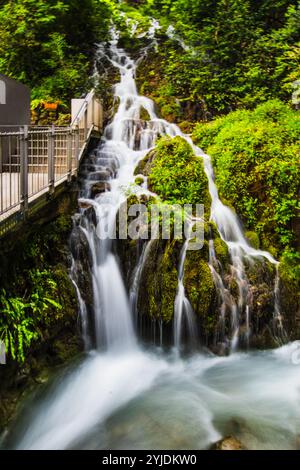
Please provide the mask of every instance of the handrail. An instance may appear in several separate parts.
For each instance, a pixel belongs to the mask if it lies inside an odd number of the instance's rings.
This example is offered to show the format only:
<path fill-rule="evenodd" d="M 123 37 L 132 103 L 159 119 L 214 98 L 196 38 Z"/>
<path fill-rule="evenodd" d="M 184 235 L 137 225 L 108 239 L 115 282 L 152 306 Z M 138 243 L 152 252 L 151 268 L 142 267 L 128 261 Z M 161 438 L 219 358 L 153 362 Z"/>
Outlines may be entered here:
<path fill-rule="evenodd" d="M 69 126 L 0 126 L 0 237 L 3 233 L 3 226 L 2 222 L 11 216 L 21 214 L 21 218 L 25 217 L 28 210 L 28 204 L 46 192 L 51 194 L 57 185 L 65 181 L 70 181 L 73 175 L 77 173 L 80 161 L 86 149 L 93 131 L 101 131 L 103 123 L 103 112 L 101 102 L 97 99 L 94 88 L 87 95 Z"/>
<path fill-rule="evenodd" d="M 89 104 L 95 96 L 95 89 L 92 89 L 86 96 L 77 114 L 73 119 L 71 125 L 72 128 L 81 118 L 87 108 Z"/>

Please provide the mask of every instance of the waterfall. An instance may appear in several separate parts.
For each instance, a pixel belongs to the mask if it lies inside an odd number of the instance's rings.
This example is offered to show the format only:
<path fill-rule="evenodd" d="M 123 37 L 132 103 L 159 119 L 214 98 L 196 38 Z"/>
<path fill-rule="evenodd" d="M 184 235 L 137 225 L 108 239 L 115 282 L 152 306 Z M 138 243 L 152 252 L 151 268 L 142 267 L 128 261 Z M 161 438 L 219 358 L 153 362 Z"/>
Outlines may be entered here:
<path fill-rule="evenodd" d="M 178 272 L 178 285 L 177 292 L 174 304 L 174 344 L 177 351 L 180 352 L 182 348 L 182 338 L 184 331 L 184 326 L 186 329 L 188 342 L 192 349 L 195 349 L 197 345 L 197 329 L 195 315 L 191 305 L 185 293 L 184 282 L 184 268 L 190 237 L 192 226 L 190 223 L 186 240 L 181 251 Z"/>
<path fill-rule="evenodd" d="M 223 241 L 227 244 L 231 259 L 231 273 L 239 285 L 239 300 L 235 301 L 223 277 L 220 263 L 216 256 L 213 237 L 209 243 L 209 265 L 220 299 L 219 339 L 225 342 L 225 316 L 228 311 L 231 316 L 230 348 L 233 352 L 238 346 L 241 314 L 245 313 L 246 335 L 250 332 L 250 308 L 248 282 L 245 272 L 245 260 L 264 259 L 278 267 L 277 261 L 267 252 L 254 249 L 246 241 L 236 216 L 219 198 L 210 158 L 200 149 L 177 126 L 157 117 L 152 100 L 138 94 L 135 81 L 136 63 L 117 45 L 118 36 L 115 31 L 108 52 L 99 49 L 99 56 L 104 55 L 120 71 L 120 81 L 114 88 L 118 109 L 112 121 L 106 128 L 100 146 L 91 153 L 81 170 L 82 188 L 79 201 L 80 211 L 76 218 L 76 227 L 88 246 L 93 288 L 94 319 L 88 318 L 85 304 L 78 286 L 80 264 L 75 257 L 71 274 L 79 300 L 83 334 L 88 349 L 83 358 L 70 369 L 63 370 L 59 378 L 26 418 L 15 446 L 20 449 L 143 448 L 197 448 L 206 449 L 224 435 L 231 435 L 233 425 L 249 436 L 250 445 L 258 447 L 268 439 L 266 446 L 274 447 L 274 439 L 279 445 L 295 446 L 300 417 L 299 396 L 299 372 L 291 362 L 292 345 L 260 355 L 234 354 L 229 357 L 213 357 L 198 354 L 185 361 L 161 356 L 161 350 L 153 353 L 143 351 L 137 344 L 132 313 L 137 314 L 137 301 L 141 276 L 151 247 L 151 241 L 144 245 L 128 297 L 110 234 L 114 233 L 116 216 L 126 197 L 123 189 L 135 181 L 134 170 L 137 164 L 154 146 L 158 135 L 182 136 L 192 147 L 196 156 L 203 160 L 212 201 L 211 219 L 216 225 Z M 181 351 L 183 328 L 187 328 L 191 339 L 195 337 L 193 313 L 184 289 L 184 268 L 189 242 L 188 236 L 181 251 L 178 269 L 178 286 L 175 304 L 174 338 L 177 349 Z M 274 321 L 280 321 L 279 288 L 279 274 L 276 275 Z M 150 120 L 146 122 L 140 119 L 142 108 L 148 112 Z M 95 345 L 87 332 L 95 331 Z M 162 345 L 162 323 L 160 323 L 159 338 Z M 157 24 L 153 23 L 150 35 L 154 35 Z M 98 236 L 99 232 L 107 234 L 107 238 Z"/>
<path fill-rule="evenodd" d="M 141 278 L 143 271 L 144 266 L 148 258 L 149 253 L 151 249 L 151 246 L 154 240 L 150 240 L 143 245 L 142 252 L 137 265 L 134 271 L 133 279 L 130 290 L 130 305 L 133 316 L 135 320 L 136 328 L 137 330 L 138 320 L 138 305 L 139 291 Z"/>
<path fill-rule="evenodd" d="M 114 88 L 114 95 L 118 108 L 112 121 L 106 128 L 100 147 L 90 156 L 85 168 L 81 203 L 91 207 L 94 212 L 97 228 L 105 226 L 108 234 L 113 233 L 117 212 L 126 198 L 123 189 L 134 182 L 134 170 L 137 164 L 155 144 L 157 136 L 166 135 L 171 137 L 180 136 L 188 142 L 196 155 L 203 160 L 212 202 L 210 218 L 216 225 L 222 240 L 227 244 L 231 260 L 231 275 L 237 283 L 239 296 L 236 303 L 217 269 L 218 261 L 214 253 L 213 240 L 210 241 L 210 257 L 209 264 L 220 299 L 220 321 L 222 341 L 225 341 L 225 317 L 227 310 L 231 318 L 231 350 L 233 351 L 239 346 L 240 326 L 244 321 L 245 340 L 249 342 L 250 329 L 251 295 L 245 269 L 245 260 L 264 259 L 277 266 L 277 262 L 268 252 L 256 249 L 250 246 L 243 233 L 238 219 L 231 209 L 221 202 L 214 179 L 214 175 L 210 157 L 194 144 L 189 136 L 183 133 L 178 126 L 161 119 L 156 115 L 153 100 L 138 94 L 135 77 L 138 62 L 131 59 L 124 50 L 118 47 L 118 33 L 114 30 L 108 52 L 101 46 L 98 52 L 98 60 L 104 57 L 119 71 L 121 80 Z M 93 281 L 96 341 L 96 347 L 117 345 L 121 347 L 135 344 L 135 338 L 131 310 L 137 318 L 137 300 L 139 279 L 145 259 L 143 253 L 137 266 L 129 300 L 127 296 L 118 264 L 112 250 L 112 242 L 110 238 L 99 240 L 95 224 L 91 219 L 89 210 L 83 209 L 81 213 L 81 227 L 86 234 L 93 260 L 92 277 Z M 188 244 L 187 240 L 181 254 L 181 266 L 179 267 L 178 288 L 174 306 L 174 339 L 176 347 L 180 348 L 182 337 L 182 329 L 186 319 L 188 334 L 191 339 L 195 331 L 193 310 L 185 294 L 184 283 L 184 263 Z M 149 38 L 155 39 L 155 31 L 160 27 L 154 19 L 149 30 Z M 141 113 L 145 109 L 149 116 L 149 121 L 141 121 Z M 110 210 L 103 210 L 109 204 Z M 275 312 L 276 319 L 281 316 Z"/>
<path fill-rule="evenodd" d="M 91 345 L 91 339 L 89 334 L 88 325 L 88 317 L 87 308 L 82 296 L 76 280 L 76 263 L 73 257 L 72 260 L 72 264 L 70 272 L 70 276 L 75 289 L 78 301 L 79 310 L 79 314 L 81 322 L 81 331 L 85 349 L 86 351 L 90 349 Z"/>

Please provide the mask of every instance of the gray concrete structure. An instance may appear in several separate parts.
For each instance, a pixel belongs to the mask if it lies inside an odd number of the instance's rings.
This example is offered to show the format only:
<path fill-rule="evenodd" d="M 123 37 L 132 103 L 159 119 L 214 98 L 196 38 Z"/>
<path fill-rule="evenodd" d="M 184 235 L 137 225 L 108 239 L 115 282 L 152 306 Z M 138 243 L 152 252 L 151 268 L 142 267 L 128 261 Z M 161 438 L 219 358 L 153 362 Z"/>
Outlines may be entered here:
<path fill-rule="evenodd" d="M 4 75 L 0 74 L 0 126 L 30 125 L 30 89 L 26 86 Z"/>

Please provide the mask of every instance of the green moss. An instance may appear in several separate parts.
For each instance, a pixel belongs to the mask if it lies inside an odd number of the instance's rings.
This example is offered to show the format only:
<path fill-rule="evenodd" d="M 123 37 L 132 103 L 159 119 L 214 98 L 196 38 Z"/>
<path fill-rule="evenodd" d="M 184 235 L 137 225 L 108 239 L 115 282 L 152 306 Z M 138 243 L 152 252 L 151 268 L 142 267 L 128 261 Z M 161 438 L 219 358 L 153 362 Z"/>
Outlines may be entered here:
<path fill-rule="evenodd" d="M 256 249 L 259 249 L 260 247 L 260 242 L 259 237 L 256 232 L 252 231 L 246 231 L 245 234 L 246 237 L 251 246 L 252 246 Z"/>
<path fill-rule="evenodd" d="M 150 189 L 159 195 L 163 201 L 173 204 L 204 204 L 205 209 L 209 210 L 211 202 L 208 190 L 208 185 L 207 178 L 205 174 L 202 160 L 194 156 L 193 152 L 189 144 L 183 139 L 179 137 L 172 138 L 166 137 L 159 140 L 155 150 L 155 156 L 152 162 L 148 181 Z"/>
<path fill-rule="evenodd" d="M 142 108 L 140 114 L 140 119 L 144 121 L 148 121 L 150 120 L 150 116 L 148 112 L 145 108 Z"/>
<path fill-rule="evenodd" d="M 135 180 L 135 184 L 138 185 L 142 185 L 144 182 L 144 178 L 142 177 L 136 177 Z"/>
<path fill-rule="evenodd" d="M 178 283 L 178 276 L 174 254 L 179 251 L 179 247 L 177 243 L 168 241 L 167 243 L 159 240 L 153 242 L 143 271 L 143 277 L 141 281 L 141 292 L 143 292 L 142 298 L 139 299 L 140 303 L 140 311 L 144 314 L 153 318 L 162 319 L 165 323 L 169 323 L 173 319 L 174 311 L 174 305 Z"/>
<path fill-rule="evenodd" d="M 195 140 L 208 154 L 212 156 L 216 175 L 216 181 L 222 200 L 234 206 L 248 230 L 255 231 L 257 236 L 249 235 L 253 243 L 257 247 L 259 237 L 264 248 L 273 247 L 275 256 L 285 250 L 292 250 L 297 249 L 297 235 L 298 225 L 297 221 L 299 206 L 298 198 L 299 188 L 299 152 L 300 114 L 278 100 L 272 100 L 258 106 L 252 111 L 236 111 L 209 124 L 197 124 L 193 134 Z"/>
<path fill-rule="evenodd" d="M 191 134 L 194 128 L 195 124 L 195 123 L 188 121 L 183 121 L 178 124 L 180 128 L 182 131 L 183 132 L 187 134 Z"/>
<path fill-rule="evenodd" d="M 300 334 L 300 269 L 299 256 L 295 253 L 293 257 L 289 254 L 283 254 L 279 267 L 280 285 L 280 304 L 282 312 L 292 334 L 292 339 L 298 339 Z"/>
<path fill-rule="evenodd" d="M 214 243 L 215 253 L 217 258 L 221 263 L 223 267 L 227 266 L 229 261 L 229 255 L 228 248 L 226 244 L 220 237 L 214 239 Z"/>
<path fill-rule="evenodd" d="M 202 333 L 212 334 L 218 321 L 218 315 L 216 314 L 215 305 L 216 294 L 215 287 L 209 266 L 206 259 L 203 259 L 203 254 L 200 250 L 187 252 L 187 259 L 186 257 L 184 284 L 185 286 L 187 295 L 195 312 L 201 319 L 201 324 L 203 329 Z"/>

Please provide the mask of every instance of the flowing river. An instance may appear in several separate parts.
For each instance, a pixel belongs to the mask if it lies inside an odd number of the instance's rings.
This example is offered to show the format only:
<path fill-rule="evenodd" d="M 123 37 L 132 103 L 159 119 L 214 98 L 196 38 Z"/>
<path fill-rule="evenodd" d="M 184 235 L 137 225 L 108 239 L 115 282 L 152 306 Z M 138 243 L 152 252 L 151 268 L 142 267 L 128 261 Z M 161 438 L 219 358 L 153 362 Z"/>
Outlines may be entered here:
<path fill-rule="evenodd" d="M 76 282 L 78 275 L 75 258 L 71 269 L 79 300 L 86 351 L 82 357 L 64 369 L 41 390 L 26 402 L 17 423 L 4 439 L 3 447 L 22 449 L 206 449 L 226 435 L 235 435 L 248 449 L 294 449 L 300 446 L 300 383 L 298 343 L 292 343 L 272 351 L 238 352 L 239 315 L 245 314 L 249 321 L 247 282 L 243 263 L 244 257 L 265 259 L 272 264 L 278 265 L 269 253 L 256 250 L 247 243 L 235 214 L 219 200 L 210 159 L 176 126 L 158 118 L 151 100 L 138 94 L 135 79 L 136 63 L 118 45 L 117 35 L 112 40 L 106 57 L 119 70 L 121 79 L 115 87 L 118 109 L 111 123 L 107 127 L 98 149 L 89 157 L 79 204 L 92 206 L 99 222 L 110 233 L 121 204 L 125 201 L 124 188 L 135 181 L 134 170 L 139 160 L 146 155 L 159 135 L 182 136 L 191 144 L 196 155 L 203 159 L 212 200 L 211 217 L 229 248 L 233 272 L 240 290 L 240 297 L 237 304 L 227 295 L 221 278 L 215 270 L 216 261 L 212 239 L 210 243 L 210 267 L 224 304 L 228 304 L 232 312 L 231 354 L 226 357 L 217 357 L 208 352 L 180 356 L 181 321 L 186 317 L 193 343 L 197 341 L 192 310 L 184 291 L 184 265 L 186 245 L 182 249 L 178 279 L 178 291 L 174 306 L 175 316 L 174 348 L 168 353 L 157 347 L 147 348 L 139 344 L 134 325 L 139 278 L 148 249 L 145 244 L 130 293 L 126 290 L 111 239 L 99 239 L 93 222 L 83 208 L 77 216 L 77 227 L 87 240 L 91 257 L 94 304 L 94 317 L 91 325 Z M 107 187 L 105 191 L 92 198 L 92 188 L 96 181 Z M 140 119 L 142 109 L 147 110 L 150 120 L 145 122 Z M 280 317 L 279 310 L 275 304 L 274 315 Z M 104 210 L 108 203 L 111 211 Z"/>

